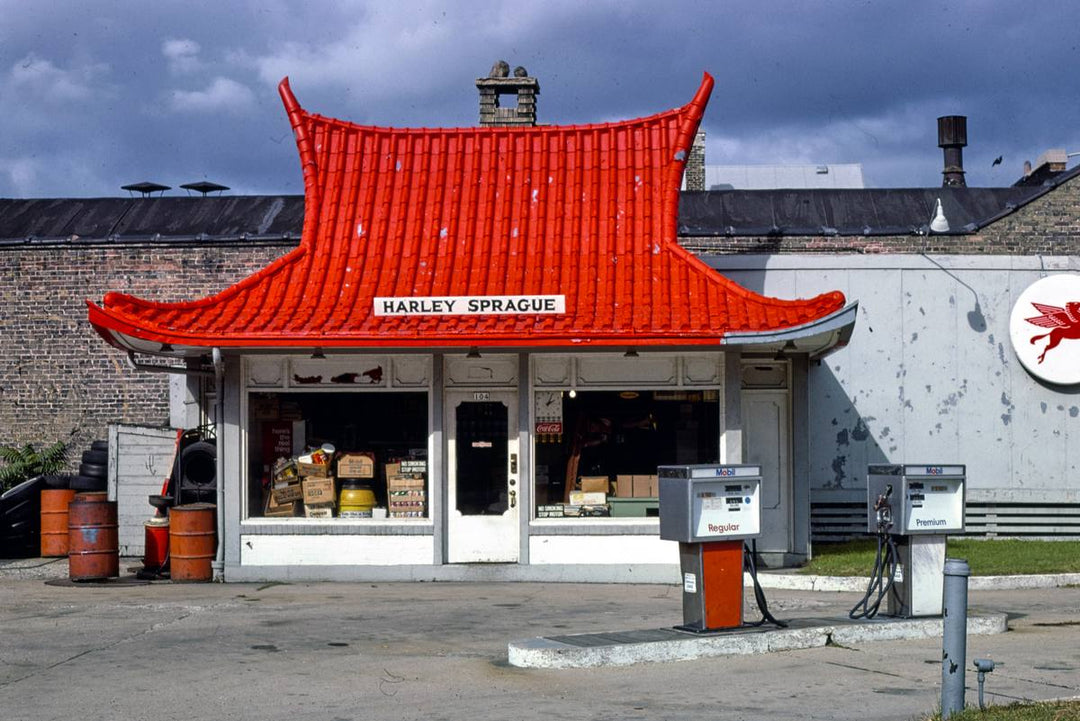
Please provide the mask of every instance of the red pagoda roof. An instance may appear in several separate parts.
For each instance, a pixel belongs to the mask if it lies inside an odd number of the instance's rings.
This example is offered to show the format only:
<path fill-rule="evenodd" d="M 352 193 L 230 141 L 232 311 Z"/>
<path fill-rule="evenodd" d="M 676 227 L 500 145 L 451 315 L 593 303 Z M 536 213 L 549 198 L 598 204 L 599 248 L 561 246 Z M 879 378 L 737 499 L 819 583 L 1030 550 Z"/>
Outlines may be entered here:
<path fill-rule="evenodd" d="M 779 300 L 755 294 L 724 278 L 677 244 L 676 228 L 678 195 L 685 163 L 714 82 L 706 73 L 694 98 L 685 106 L 638 120 L 594 125 L 409 129 L 361 126 L 307 112 L 298 104 L 285 78 L 278 87 L 295 134 L 304 174 L 306 215 L 299 247 L 251 276 L 213 296 L 188 302 L 160 303 L 110 291 L 100 306 L 88 300 L 90 323 L 111 343 L 123 349 L 157 353 L 160 346 L 202 352 L 209 347 L 265 349 L 358 347 L 684 346 L 719 345 L 726 335 L 768 334 L 822 321 L 845 305 L 844 295 L 833 291 L 808 300 Z"/>

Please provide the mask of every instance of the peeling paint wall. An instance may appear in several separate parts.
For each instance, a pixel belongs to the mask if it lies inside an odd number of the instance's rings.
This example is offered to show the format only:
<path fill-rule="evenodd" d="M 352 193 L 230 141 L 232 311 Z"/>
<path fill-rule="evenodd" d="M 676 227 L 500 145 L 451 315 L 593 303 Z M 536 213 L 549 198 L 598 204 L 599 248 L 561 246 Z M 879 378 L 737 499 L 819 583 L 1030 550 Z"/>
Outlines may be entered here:
<path fill-rule="evenodd" d="M 1022 368 L 1011 347 L 1008 324 L 1014 301 L 1027 286 L 1050 272 L 1080 272 L 1080 257 L 925 255 L 782 255 L 707 256 L 702 259 L 751 289 L 779 297 L 805 297 L 838 288 L 861 307 L 851 344 L 808 369 L 809 481 L 814 500 L 859 501 L 865 499 L 865 472 L 868 463 L 966 463 L 970 500 L 1080 502 L 1080 448 L 1071 439 L 1080 439 L 1080 388 L 1053 387 L 1037 381 Z"/>

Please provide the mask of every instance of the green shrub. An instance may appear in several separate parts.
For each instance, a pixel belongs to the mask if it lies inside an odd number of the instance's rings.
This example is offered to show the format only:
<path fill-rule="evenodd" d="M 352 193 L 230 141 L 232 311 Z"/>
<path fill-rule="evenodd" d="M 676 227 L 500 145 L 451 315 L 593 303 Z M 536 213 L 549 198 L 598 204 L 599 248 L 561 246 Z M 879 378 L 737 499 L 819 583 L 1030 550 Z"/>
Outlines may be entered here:
<path fill-rule="evenodd" d="M 38 452 L 31 443 L 20 448 L 13 446 L 0 446 L 0 460 L 4 461 L 4 465 L 0 467 L 0 492 L 8 489 L 35 476 L 53 474 L 62 471 L 66 466 L 68 458 L 68 447 L 63 441 L 59 441 Z"/>

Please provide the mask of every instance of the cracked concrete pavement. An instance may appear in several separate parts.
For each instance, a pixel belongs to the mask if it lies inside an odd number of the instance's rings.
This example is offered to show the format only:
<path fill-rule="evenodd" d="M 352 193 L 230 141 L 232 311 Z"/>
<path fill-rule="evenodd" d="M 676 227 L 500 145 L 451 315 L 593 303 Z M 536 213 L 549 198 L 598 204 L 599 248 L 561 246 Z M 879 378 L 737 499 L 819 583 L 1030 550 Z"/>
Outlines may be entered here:
<path fill-rule="evenodd" d="M 680 590 L 677 586 L 502 583 L 103 584 L 46 585 L 54 567 L 35 576 L 0 568 L 0 715 L 7 721 L 123 719 L 258 719 L 267 721 L 379 719 L 749 719 L 766 718 L 910 720 L 934 709 L 940 699 L 941 639 L 877 642 L 744 656 L 610 668 L 563 670 L 518 669 L 507 664 L 507 643 L 530 636 L 669 627 L 681 622 Z M 1009 613 L 1009 633 L 968 638 L 967 702 L 977 704 L 976 677 L 969 663 L 976 657 L 992 657 L 998 665 L 985 684 L 989 703 L 1080 696 L 1080 587 L 971 591 L 971 607 Z M 859 593 L 772 589 L 767 593 L 772 612 L 780 618 L 847 614 Z M 747 617 L 756 617 L 752 597 L 747 595 Z"/>

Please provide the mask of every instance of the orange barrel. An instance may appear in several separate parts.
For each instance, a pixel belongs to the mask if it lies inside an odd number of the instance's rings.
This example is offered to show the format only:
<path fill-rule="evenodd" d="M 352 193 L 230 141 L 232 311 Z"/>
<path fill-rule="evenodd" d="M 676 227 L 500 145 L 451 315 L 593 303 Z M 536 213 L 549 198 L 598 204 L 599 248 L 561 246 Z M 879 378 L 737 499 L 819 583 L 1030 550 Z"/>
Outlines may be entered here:
<path fill-rule="evenodd" d="M 108 502 L 108 492 L 81 492 L 77 493 L 78 498 L 83 502 Z"/>
<path fill-rule="evenodd" d="M 72 581 L 101 580 L 119 575 L 117 504 L 101 498 L 101 493 L 75 494 L 68 508 L 68 538 L 69 576 Z"/>
<path fill-rule="evenodd" d="M 145 531 L 144 570 L 156 572 L 163 570 L 168 562 L 170 521 L 165 517 L 154 517 L 144 522 Z"/>
<path fill-rule="evenodd" d="M 195 503 L 173 507 L 170 511 L 169 541 L 170 545 L 170 577 L 173 582 L 203 582 L 212 580 L 212 562 L 215 556 L 216 526 L 215 505 L 207 503 Z"/>
<path fill-rule="evenodd" d="M 68 555 L 68 505 L 77 493 L 72 489 L 43 489 L 40 496 L 41 513 L 40 522 L 40 552 L 42 557 L 62 557 Z"/>

